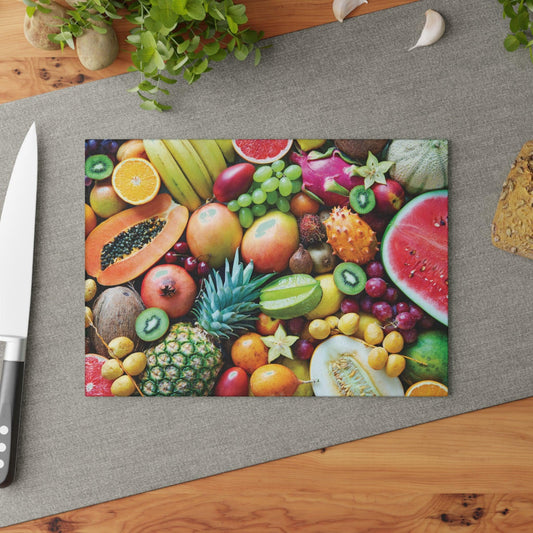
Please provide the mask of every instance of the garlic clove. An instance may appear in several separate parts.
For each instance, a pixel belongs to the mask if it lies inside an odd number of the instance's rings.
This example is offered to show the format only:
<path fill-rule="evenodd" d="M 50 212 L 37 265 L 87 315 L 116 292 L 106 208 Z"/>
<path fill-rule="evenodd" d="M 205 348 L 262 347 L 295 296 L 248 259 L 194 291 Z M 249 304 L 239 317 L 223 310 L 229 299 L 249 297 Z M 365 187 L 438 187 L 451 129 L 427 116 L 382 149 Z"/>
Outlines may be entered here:
<path fill-rule="evenodd" d="M 333 12 L 336 19 L 341 23 L 347 15 L 360 5 L 369 2 L 366 0 L 333 0 Z"/>
<path fill-rule="evenodd" d="M 441 38 L 445 30 L 445 21 L 441 14 L 429 8 L 425 13 L 426 19 L 424 27 L 420 36 L 416 44 L 407 51 L 410 51 L 416 48 L 433 44 Z"/>

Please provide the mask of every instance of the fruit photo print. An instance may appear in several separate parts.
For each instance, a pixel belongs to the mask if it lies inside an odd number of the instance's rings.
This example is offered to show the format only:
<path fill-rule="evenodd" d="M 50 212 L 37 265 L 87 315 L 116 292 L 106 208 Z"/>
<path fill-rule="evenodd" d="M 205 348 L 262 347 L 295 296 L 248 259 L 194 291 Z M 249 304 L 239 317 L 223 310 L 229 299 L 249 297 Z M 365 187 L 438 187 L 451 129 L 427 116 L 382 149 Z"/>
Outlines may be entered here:
<path fill-rule="evenodd" d="M 448 396 L 448 144 L 446 140 L 337 139 L 133 140 L 85 140 L 85 396 L 409 396 Z"/>

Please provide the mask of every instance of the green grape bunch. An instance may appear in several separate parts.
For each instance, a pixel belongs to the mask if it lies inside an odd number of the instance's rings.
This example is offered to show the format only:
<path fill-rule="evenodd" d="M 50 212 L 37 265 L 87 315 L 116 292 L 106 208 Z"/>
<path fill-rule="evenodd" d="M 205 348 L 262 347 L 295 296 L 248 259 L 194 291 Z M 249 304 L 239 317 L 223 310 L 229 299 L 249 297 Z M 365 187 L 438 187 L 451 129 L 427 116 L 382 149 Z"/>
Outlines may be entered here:
<path fill-rule="evenodd" d="M 268 209 L 278 209 L 286 214 L 290 209 L 290 198 L 302 189 L 302 168 L 294 163 L 286 167 L 285 162 L 281 159 L 269 165 L 259 166 L 253 174 L 253 182 L 249 190 L 227 204 L 229 210 L 237 213 L 242 227 L 246 229 L 252 225 L 255 219 L 264 215 Z"/>
<path fill-rule="evenodd" d="M 131 54 L 133 66 L 128 70 L 141 72 L 141 80 L 130 92 L 137 93 L 141 100 L 140 107 L 147 110 L 164 111 L 172 107 L 159 102 L 159 96 L 170 92 L 163 86 L 175 84 L 180 75 L 190 84 L 200 79 L 201 75 L 211 70 L 212 62 L 220 62 L 230 55 L 243 62 L 253 52 L 255 65 L 260 64 L 261 52 L 266 46 L 257 46 L 264 33 L 244 27 L 248 21 L 245 6 L 228 0 L 81 0 L 68 10 L 58 33 L 49 35 L 49 40 L 60 44 L 62 50 L 65 44 L 74 49 L 75 45 L 74 39 L 81 36 L 85 30 L 91 28 L 100 33 L 106 33 L 106 25 L 111 25 L 113 20 L 126 19 L 134 26 L 125 40 L 136 49 Z M 30 18 L 37 10 L 48 13 L 51 0 L 23 0 Z"/>

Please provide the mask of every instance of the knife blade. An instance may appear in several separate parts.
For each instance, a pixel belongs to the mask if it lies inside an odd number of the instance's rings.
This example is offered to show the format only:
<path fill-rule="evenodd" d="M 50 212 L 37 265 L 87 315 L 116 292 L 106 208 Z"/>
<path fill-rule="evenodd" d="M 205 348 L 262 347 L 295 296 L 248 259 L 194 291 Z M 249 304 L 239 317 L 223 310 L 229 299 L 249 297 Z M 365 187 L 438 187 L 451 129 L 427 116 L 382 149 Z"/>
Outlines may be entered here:
<path fill-rule="evenodd" d="M 28 332 L 31 298 L 37 183 L 37 136 L 34 122 L 25 137 L 16 159 L 7 191 L 0 220 L 0 341 L 6 342 L 0 384 L 0 488 L 8 486 L 14 480 L 18 436 L 19 432 L 24 365 Z"/>

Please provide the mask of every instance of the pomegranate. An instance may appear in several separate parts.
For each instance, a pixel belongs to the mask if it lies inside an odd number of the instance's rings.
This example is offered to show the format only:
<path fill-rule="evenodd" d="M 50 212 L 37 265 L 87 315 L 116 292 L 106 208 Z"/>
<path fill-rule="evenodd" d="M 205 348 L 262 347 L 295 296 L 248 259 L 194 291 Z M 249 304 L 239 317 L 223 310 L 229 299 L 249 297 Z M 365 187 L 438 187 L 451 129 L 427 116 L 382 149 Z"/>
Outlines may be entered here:
<path fill-rule="evenodd" d="M 183 268 L 174 264 L 154 266 L 145 276 L 141 288 L 141 298 L 146 307 L 156 307 L 165 311 L 170 318 L 174 319 L 185 315 L 192 309 L 197 292 L 196 283 L 189 273 Z"/>

